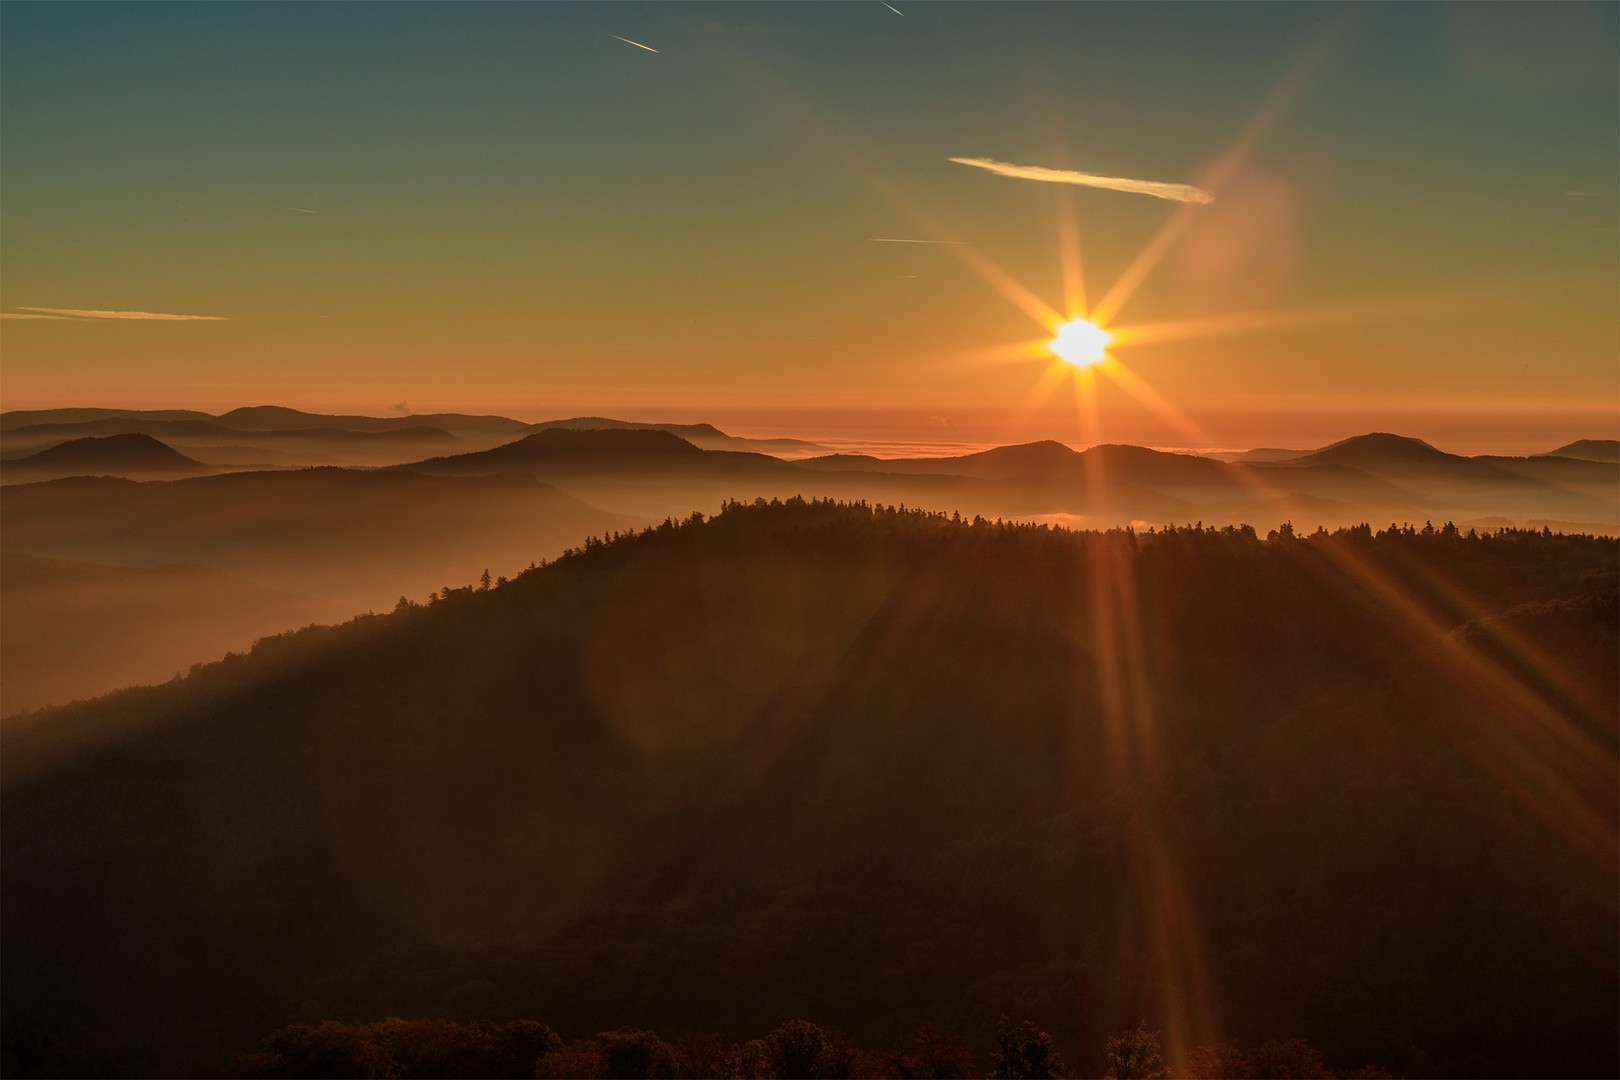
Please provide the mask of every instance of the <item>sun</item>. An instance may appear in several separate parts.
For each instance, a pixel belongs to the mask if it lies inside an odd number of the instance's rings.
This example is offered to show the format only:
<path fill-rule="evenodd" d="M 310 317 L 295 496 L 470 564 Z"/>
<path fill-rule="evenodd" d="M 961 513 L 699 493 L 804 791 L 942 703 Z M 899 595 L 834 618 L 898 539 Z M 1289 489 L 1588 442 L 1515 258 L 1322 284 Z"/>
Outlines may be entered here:
<path fill-rule="evenodd" d="M 1049 346 L 1052 352 L 1071 365 L 1078 368 L 1091 366 L 1106 359 L 1106 349 L 1112 339 L 1108 332 L 1084 319 L 1076 319 L 1059 326 Z"/>

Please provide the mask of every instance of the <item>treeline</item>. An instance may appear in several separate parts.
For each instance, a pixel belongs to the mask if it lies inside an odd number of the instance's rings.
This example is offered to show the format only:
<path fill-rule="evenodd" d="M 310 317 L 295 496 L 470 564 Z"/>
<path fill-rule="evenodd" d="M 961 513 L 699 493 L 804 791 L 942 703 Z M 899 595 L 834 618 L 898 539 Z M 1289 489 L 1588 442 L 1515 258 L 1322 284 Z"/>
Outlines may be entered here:
<path fill-rule="evenodd" d="M 317 1026 L 293 1025 L 271 1034 L 260 1052 L 233 1056 L 226 1075 L 244 1080 L 495 1078 L 578 1080 L 910 1080 L 968 1080 L 1053 1080 L 1071 1075 L 1048 1034 L 1027 1020 L 1015 1025 L 1002 1016 L 995 1050 L 984 1058 L 929 1024 L 882 1049 L 862 1049 L 841 1032 L 797 1018 L 778 1026 L 763 1038 L 746 1040 L 707 1032 L 685 1032 L 667 1041 L 653 1031 L 624 1027 L 567 1043 L 545 1024 L 527 1020 L 505 1024 L 393 1019 L 360 1026 L 327 1021 Z M 1324 1066 L 1320 1051 L 1302 1039 L 1264 1041 L 1242 1051 L 1232 1042 L 1195 1048 L 1180 1075 L 1193 1080 L 1331 1080 L 1335 1077 L 1386 1080 L 1390 1074 L 1377 1065 L 1333 1073 Z M 1143 1026 L 1107 1039 L 1107 1080 L 1163 1080 L 1171 1075 L 1160 1048 L 1160 1033 Z"/>

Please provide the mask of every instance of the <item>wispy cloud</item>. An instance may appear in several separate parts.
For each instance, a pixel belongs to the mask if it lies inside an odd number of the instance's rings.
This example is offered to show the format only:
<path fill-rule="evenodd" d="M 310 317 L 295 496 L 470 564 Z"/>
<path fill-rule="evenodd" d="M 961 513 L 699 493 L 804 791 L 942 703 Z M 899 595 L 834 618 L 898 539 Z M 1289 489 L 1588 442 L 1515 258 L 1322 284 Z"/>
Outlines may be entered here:
<path fill-rule="evenodd" d="M 1087 186 L 1147 195 L 1172 201 L 1205 204 L 1213 203 L 1216 199 L 1212 192 L 1192 185 L 1103 176 L 1076 171 L 1010 164 L 993 159 L 952 157 L 951 161 L 987 170 L 1001 176 L 1045 182 Z"/>
<path fill-rule="evenodd" d="M 625 43 L 650 52 L 657 54 L 659 50 L 624 37 L 614 34 L 609 34 L 608 36 Z"/>
<path fill-rule="evenodd" d="M 47 314 L 16 312 L 0 312 L 0 319 L 14 319 L 72 321 L 81 321 L 64 316 Z"/>
<path fill-rule="evenodd" d="M 878 0 L 882 5 L 894 13 L 899 16 L 904 17 L 904 14 L 892 5 L 886 2 L 886 0 Z"/>
<path fill-rule="evenodd" d="M 22 312 L 40 313 L 36 316 L 25 315 L 20 317 L 52 317 L 90 319 L 149 320 L 176 321 L 228 321 L 228 317 L 199 315 L 157 313 L 134 311 L 120 311 L 73 309 L 64 309 L 22 306 Z"/>
<path fill-rule="evenodd" d="M 316 211 L 309 209 L 293 207 L 287 207 L 286 209 L 296 212 L 308 214 L 314 214 Z"/>

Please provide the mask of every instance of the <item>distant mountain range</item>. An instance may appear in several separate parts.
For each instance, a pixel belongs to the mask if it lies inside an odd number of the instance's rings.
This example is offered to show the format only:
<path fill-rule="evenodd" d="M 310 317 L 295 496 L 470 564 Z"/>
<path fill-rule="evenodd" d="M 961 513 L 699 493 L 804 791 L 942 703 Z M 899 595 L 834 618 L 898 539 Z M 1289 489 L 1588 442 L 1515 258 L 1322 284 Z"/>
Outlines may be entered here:
<path fill-rule="evenodd" d="M 469 452 L 490 449 L 523 434 L 555 429 L 598 430 L 658 430 L 670 432 L 704 449 L 749 450 L 798 456 L 824 449 L 817 444 L 795 439 L 753 439 L 730 436 L 709 424 L 656 424 L 587 416 L 529 424 L 504 417 L 460 414 L 432 414 L 386 417 L 314 414 L 276 406 L 239 408 L 219 415 L 183 410 L 64 409 L 8 412 L 0 416 L 0 441 L 6 461 L 14 461 L 68 439 L 144 433 L 208 464 L 222 466 L 390 465 L 452 448 Z M 111 474 L 128 475 L 112 467 Z"/>
<path fill-rule="evenodd" d="M 176 438 L 232 438 L 242 434 L 223 424 L 302 424 L 245 432 L 264 447 L 215 444 L 220 464 L 207 466 L 207 448 L 184 454 L 144 432 L 69 440 L 5 463 L 8 483 L 87 473 L 136 477 L 242 468 L 255 456 L 319 451 L 363 457 L 394 470 L 452 477 L 520 470 L 600 507 L 646 520 L 680 516 L 726 500 L 814 495 L 953 509 L 971 515 L 1022 517 L 1052 515 L 1075 524 L 1159 523 L 1184 520 L 1237 521 L 1273 528 L 1290 508 L 1327 520 L 1295 522 L 1305 527 L 1410 519 L 1557 521 L 1592 530 L 1620 529 L 1620 503 L 1610 442 L 1587 440 L 1532 457 L 1458 456 L 1413 438 L 1374 432 L 1310 451 L 1268 451 L 1218 457 L 1109 444 L 1078 451 L 1053 440 L 1001 447 L 962 456 L 887 459 L 853 454 L 802 456 L 809 444 L 787 440 L 790 459 L 736 447 L 783 441 L 734 439 L 709 425 L 658 425 L 590 417 L 518 426 L 525 434 L 484 447 L 400 461 L 413 451 L 486 440 L 497 418 L 437 416 L 451 427 L 402 426 L 422 418 L 371 419 L 389 430 L 349 431 L 330 426 L 352 419 L 265 408 L 235 411 L 210 420 L 79 415 L 11 428 L 11 437 L 134 426 L 174 432 Z"/>
<path fill-rule="evenodd" d="M 58 427 L 115 420 L 145 422 L 204 422 L 237 431 L 273 431 L 303 429 L 335 429 L 374 433 L 426 426 L 459 432 L 490 432 L 509 435 L 527 430 L 530 425 L 504 417 L 460 414 L 414 414 L 396 417 L 318 414 L 277 406 L 242 407 L 219 415 L 189 410 L 129 410 L 90 408 L 9 411 L 0 414 L 0 433 L 13 434 L 43 425 Z"/>
<path fill-rule="evenodd" d="M 783 461 L 763 455 L 703 451 L 669 433 L 609 429 L 543 433 L 487 451 L 434 458 L 396 467 L 403 470 L 460 475 L 518 467 L 601 505 L 654 517 L 657 497 L 703 501 L 716 498 L 813 494 L 876 499 L 990 515 L 1076 514 L 1111 523 L 1124 521 L 1221 520 L 1287 505 L 1334 512 L 1335 520 L 1307 522 L 1308 527 L 1390 518 L 1437 517 L 1461 520 L 1511 510 L 1521 519 L 1555 517 L 1605 527 L 1620 524 L 1614 469 L 1603 463 L 1553 456 L 1528 458 L 1464 457 L 1445 453 L 1420 440 L 1384 433 L 1367 434 L 1278 461 L 1225 462 L 1189 453 L 1167 453 L 1134 446 L 1102 445 L 1079 452 L 1051 440 L 954 457 L 882 459 L 865 455 L 834 455 Z"/>

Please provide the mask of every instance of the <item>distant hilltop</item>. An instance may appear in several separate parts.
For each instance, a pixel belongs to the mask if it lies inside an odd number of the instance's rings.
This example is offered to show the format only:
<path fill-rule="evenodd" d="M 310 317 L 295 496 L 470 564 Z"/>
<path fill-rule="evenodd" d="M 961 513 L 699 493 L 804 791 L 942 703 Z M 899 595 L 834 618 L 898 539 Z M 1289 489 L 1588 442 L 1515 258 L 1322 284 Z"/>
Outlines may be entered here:
<path fill-rule="evenodd" d="M 208 466 L 175 450 L 157 439 L 145 434 L 134 433 L 73 439 L 6 463 L 5 470 L 29 473 L 115 474 L 148 473 L 189 474 L 207 471 Z"/>
<path fill-rule="evenodd" d="M 1554 456 L 1609 463 L 1620 462 L 1620 440 L 1583 439 L 1569 443 L 1551 452 L 1547 456 Z"/>

